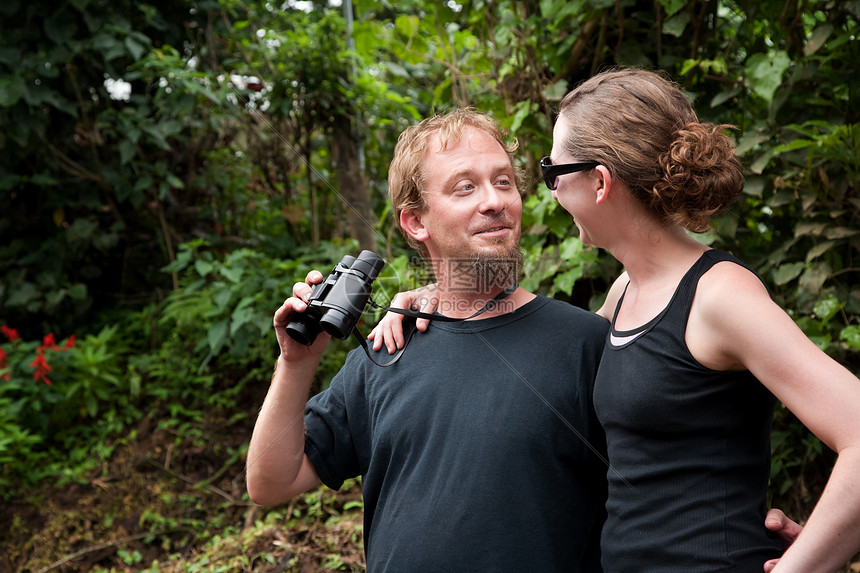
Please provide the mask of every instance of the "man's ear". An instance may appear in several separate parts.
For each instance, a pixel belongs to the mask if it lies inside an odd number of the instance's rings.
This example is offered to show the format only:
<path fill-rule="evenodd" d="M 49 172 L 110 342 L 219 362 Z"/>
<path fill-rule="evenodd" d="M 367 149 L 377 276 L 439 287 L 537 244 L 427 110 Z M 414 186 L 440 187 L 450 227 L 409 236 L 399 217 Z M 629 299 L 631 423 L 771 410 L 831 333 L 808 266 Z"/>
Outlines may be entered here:
<path fill-rule="evenodd" d="M 598 165 L 594 170 L 595 177 L 594 182 L 596 190 L 596 203 L 599 205 L 609 198 L 612 188 L 613 179 L 611 174 L 607 168 L 602 165 Z"/>
<path fill-rule="evenodd" d="M 429 234 L 422 220 L 422 214 L 413 209 L 403 209 L 400 214 L 400 224 L 405 233 L 416 241 L 424 242 L 429 238 Z"/>

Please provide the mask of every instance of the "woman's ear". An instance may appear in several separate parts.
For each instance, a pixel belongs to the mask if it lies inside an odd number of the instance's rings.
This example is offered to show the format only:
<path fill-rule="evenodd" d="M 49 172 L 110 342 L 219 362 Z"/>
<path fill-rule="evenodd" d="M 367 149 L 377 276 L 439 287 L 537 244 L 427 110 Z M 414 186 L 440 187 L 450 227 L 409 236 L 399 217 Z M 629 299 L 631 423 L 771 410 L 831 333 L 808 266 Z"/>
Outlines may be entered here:
<path fill-rule="evenodd" d="M 594 168 L 596 192 L 596 202 L 598 205 L 607 200 L 611 192 L 613 179 L 611 174 L 607 168 L 603 165 L 599 165 Z"/>
<path fill-rule="evenodd" d="M 429 234 L 422 221 L 421 214 L 413 209 L 403 209 L 400 214 L 400 224 L 405 233 L 415 240 L 423 242 L 429 238 Z"/>

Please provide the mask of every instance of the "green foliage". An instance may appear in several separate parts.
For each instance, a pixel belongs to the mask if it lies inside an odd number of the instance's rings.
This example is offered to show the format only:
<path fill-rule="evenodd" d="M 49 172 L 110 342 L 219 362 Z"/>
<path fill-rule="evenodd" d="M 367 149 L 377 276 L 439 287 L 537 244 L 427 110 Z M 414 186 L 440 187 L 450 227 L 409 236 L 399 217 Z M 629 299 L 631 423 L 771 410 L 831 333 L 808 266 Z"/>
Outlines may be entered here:
<path fill-rule="evenodd" d="M 222 255 L 202 240 L 181 246 L 177 259 L 163 270 L 181 273 L 181 288 L 166 297 L 157 328 L 164 336 L 162 360 L 149 363 L 148 377 L 160 399 L 177 398 L 186 404 L 203 399 L 207 406 L 229 406 L 234 395 L 249 381 L 266 380 L 270 375 L 278 351 L 271 328 L 271 317 L 274 311 L 292 292 L 293 283 L 303 279 L 312 268 L 327 273 L 345 254 L 358 252 L 355 245 L 326 244 L 304 256 L 287 259 L 277 259 L 249 249 L 237 249 Z M 352 340 L 334 340 L 318 373 L 317 388 L 326 386 L 343 361 L 345 352 L 354 345 Z M 184 384 L 174 383 L 181 371 Z M 173 396 L 168 389 L 177 389 L 180 393 Z M 389 274 L 382 273 L 383 283 Z"/>
<path fill-rule="evenodd" d="M 24 340 L 12 335 L 0 349 L 0 401 L 3 405 L 0 421 L 0 461 L 0 484 L 4 489 L 3 497 L 13 496 L 18 492 L 10 485 L 31 486 L 47 476 L 70 476 L 73 480 L 76 474 L 91 469 L 93 458 L 88 459 L 80 453 L 89 450 L 89 443 L 80 444 L 81 430 L 97 422 L 102 430 L 110 432 L 123 428 L 137 416 L 131 405 L 139 392 L 139 377 L 121 375 L 121 366 L 128 352 L 128 347 L 117 335 L 117 327 L 106 327 L 97 335 L 89 335 L 80 340 L 71 336 L 58 345 L 50 333 L 41 342 Z"/>
<path fill-rule="evenodd" d="M 607 279 L 607 284 L 613 277 L 603 275 L 597 249 L 584 245 L 578 237 L 569 235 L 570 217 L 550 195 L 532 195 L 527 198 L 524 204 L 523 226 L 525 230 L 522 245 L 525 256 L 524 278 L 520 283 L 527 289 L 557 298 L 580 299 L 580 306 L 593 308 L 596 304 L 591 299 L 597 294 L 590 290 L 575 297 L 573 292 L 577 281 L 587 276 Z"/>

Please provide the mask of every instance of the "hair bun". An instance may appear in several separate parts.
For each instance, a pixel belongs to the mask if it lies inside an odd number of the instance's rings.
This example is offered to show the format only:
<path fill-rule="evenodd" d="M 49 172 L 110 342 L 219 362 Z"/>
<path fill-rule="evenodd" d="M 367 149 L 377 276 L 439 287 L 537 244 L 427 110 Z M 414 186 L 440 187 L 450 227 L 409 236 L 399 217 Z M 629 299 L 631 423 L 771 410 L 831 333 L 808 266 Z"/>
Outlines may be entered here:
<path fill-rule="evenodd" d="M 664 175 L 653 187 L 652 206 L 660 208 L 668 218 L 697 233 L 707 230 L 709 219 L 727 206 L 741 193 L 744 184 L 742 164 L 736 156 L 734 142 L 722 131 L 735 126 L 693 122 L 685 125 L 676 131 L 668 150 L 659 156 L 659 163 Z"/>

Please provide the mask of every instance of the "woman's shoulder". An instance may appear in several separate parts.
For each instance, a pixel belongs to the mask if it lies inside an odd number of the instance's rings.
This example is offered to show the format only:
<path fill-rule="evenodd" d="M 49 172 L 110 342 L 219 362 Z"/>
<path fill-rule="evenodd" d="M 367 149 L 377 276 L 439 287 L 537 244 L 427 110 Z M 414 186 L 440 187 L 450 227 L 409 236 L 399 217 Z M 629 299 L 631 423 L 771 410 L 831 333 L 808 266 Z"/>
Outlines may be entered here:
<path fill-rule="evenodd" d="M 755 319 L 762 311 L 769 310 L 774 304 L 767 288 L 760 277 L 753 270 L 736 259 L 732 258 L 718 261 L 705 272 L 699 279 L 693 304 L 693 312 L 706 320 L 715 328 L 721 326 L 731 328 Z"/>
<path fill-rule="evenodd" d="M 611 321 L 614 312 L 623 293 L 629 282 L 629 278 L 626 270 L 615 280 L 609 290 L 602 306 L 598 310 L 596 314 L 600 316 L 607 321 Z"/>
<path fill-rule="evenodd" d="M 730 301 L 748 295 L 759 296 L 763 294 L 767 295 L 767 289 L 762 279 L 753 269 L 731 254 L 725 253 L 719 253 L 711 256 L 716 260 L 702 275 L 698 281 L 697 296 L 707 294 L 718 296 L 732 295 L 726 300 Z"/>

